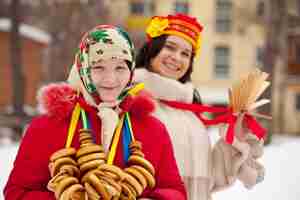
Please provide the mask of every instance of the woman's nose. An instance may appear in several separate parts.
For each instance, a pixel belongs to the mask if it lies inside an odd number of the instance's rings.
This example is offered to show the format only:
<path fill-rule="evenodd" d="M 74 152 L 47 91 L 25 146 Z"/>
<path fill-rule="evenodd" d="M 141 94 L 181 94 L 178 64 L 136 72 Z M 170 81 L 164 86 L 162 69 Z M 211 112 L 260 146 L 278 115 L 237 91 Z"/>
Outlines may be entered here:
<path fill-rule="evenodd" d="M 110 83 L 111 81 L 111 83 L 115 82 L 117 77 L 115 72 L 111 70 L 110 70 L 106 72 L 103 77 L 103 81 Z"/>
<path fill-rule="evenodd" d="M 178 51 L 171 53 L 171 58 L 176 61 L 179 61 L 181 58 L 180 52 Z"/>

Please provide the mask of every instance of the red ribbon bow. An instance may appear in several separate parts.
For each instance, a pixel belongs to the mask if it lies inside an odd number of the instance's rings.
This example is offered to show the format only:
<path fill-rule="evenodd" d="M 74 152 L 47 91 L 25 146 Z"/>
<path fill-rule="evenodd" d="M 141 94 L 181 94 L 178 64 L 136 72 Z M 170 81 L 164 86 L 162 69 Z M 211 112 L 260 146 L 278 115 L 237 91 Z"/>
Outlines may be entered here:
<path fill-rule="evenodd" d="M 207 126 L 212 125 L 220 124 L 221 123 L 225 123 L 229 125 L 226 133 L 226 137 L 225 139 L 227 143 L 232 144 L 234 140 L 235 133 L 234 129 L 236 124 L 237 118 L 237 117 L 233 112 L 231 108 L 227 107 L 212 106 L 197 104 L 193 104 L 183 103 L 175 101 L 170 101 L 162 100 L 160 101 L 171 107 L 177 108 L 178 109 L 187 110 L 195 113 L 200 120 Z M 266 133 L 266 129 L 261 126 L 255 118 L 248 113 L 245 113 L 245 114 L 242 121 L 251 132 L 253 134 L 259 139 L 261 139 L 265 137 Z M 212 113 L 223 113 L 213 119 L 209 119 L 205 118 L 202 114 L 205 112 Z"/>

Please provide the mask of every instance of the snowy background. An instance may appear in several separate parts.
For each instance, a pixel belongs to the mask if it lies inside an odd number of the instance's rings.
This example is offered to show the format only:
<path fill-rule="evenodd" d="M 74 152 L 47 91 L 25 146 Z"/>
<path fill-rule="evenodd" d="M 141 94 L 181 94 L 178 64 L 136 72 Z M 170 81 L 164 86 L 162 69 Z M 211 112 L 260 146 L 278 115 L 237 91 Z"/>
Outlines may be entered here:
<path fill-rule="evenodd" d="M 300 200 L 300 161 L 299 157 L 300 149 L 300 137 L 275 136 L 271 145 L 265 147 L 265 154 L 261 160 L 266 168 L 266 172 L 265 181 L 259 184 L 251 190 L 245 189 L 238 181 L 234 186 L 227 190 L 215 194 L 213 200 L 223 200 L 227 199 L 234 200 Z M 18 144 L 9 144 L 0 146 L 1 165 L 0 166 L 0 187 L 1 191 L 0 200 L 4 199 L 2 194 L 3 188 L 7 179 L 13 164 L 14 159 L 17 152 Z"/>

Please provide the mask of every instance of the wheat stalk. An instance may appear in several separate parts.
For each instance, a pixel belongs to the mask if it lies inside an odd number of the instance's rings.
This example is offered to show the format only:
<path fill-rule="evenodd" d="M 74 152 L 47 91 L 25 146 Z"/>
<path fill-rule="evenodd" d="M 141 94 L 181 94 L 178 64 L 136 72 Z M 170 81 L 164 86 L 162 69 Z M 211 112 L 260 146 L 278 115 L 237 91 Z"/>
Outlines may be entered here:
<path fill-rule="evenodd" d="M 258 107 L 270 102 L 270 100 L 266 99 L 257 100 L 268 87 L 270 84 L 270 82 L 266 81 L 268 77 L 268 74 L 259 70 L 260 69 L 255 69 L 254 71 L 250 72 L 247 76 L 242 78 L 235 83 L 229 90 L 229 106 L 232 107 L 234 113 L 244 112 L 246 111 L 247 112 L 252 111 Z"/>

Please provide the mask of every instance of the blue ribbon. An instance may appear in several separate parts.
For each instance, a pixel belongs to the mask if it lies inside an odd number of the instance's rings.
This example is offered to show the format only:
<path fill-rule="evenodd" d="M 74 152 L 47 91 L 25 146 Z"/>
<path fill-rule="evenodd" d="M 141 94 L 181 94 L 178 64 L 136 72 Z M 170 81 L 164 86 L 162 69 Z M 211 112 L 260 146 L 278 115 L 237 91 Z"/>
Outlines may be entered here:
<path fill-rule="evenodd" d="M 122 134 L 123 146 L 123 150 L 124 162 L 127 163 L 130 155 L 130 150 L 129 146 L 132 140 L 129 126 L 128 121 L 129 120 L 128 117 L 125 116 L 125 118 L 123 126 Z"/>

